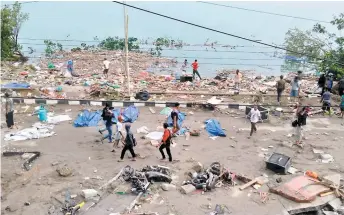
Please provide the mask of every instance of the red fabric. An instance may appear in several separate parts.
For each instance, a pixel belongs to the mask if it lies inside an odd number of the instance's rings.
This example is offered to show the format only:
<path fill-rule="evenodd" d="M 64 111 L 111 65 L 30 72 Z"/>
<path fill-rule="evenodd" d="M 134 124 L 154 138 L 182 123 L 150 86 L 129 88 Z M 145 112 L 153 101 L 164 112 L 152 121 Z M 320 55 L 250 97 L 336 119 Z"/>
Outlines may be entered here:
<path fill-rule="evenodd" d="M 162 142 L 166 142 L 170 135 L 170 131 L 167 129 L 165 129 L 164 132 L 162 140 Z"/>
<path fill-rule="evenodd" d="M 196 70 L 198 69 L 198 62 L 193 62 L 192 65 L 193 69 Z"/>

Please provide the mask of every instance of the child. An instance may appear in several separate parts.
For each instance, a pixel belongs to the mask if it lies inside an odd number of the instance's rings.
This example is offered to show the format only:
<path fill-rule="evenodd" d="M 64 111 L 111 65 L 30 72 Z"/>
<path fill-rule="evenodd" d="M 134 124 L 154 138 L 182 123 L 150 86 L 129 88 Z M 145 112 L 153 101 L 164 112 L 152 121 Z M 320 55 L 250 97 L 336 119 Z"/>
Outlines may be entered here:
<path fill-rule="evenodd" d="M 132 161 L 136 161 L 136 155 L 134 151 L 133 147 L 136 146 L 136 141 L 131 131 L 130 130 L 130 124 L 126 124 L 125 126 L 126 132 L 127 132 L 126 137 L 124 141 L 124 146 L 122 150 L 120 160 L 117 161 L 119 162 L 123 162 L 123 159 L 126 151 L 129 150 L 132 156 Z"/>
<path fill-rule="evenodd" d="M 124 138 L 124 134 L 123 136 L 122 129 L 123 125 L 122 124 L 123 120 L 121 116 L 122 115 L 118 116 L 118 120 L 116 124 L 116 132 L 113 146 L 113 150 L 110 152 L 115 152 L 115 147 L 119 148 L 119 144 L 120 140 L 123 140 Z"/>

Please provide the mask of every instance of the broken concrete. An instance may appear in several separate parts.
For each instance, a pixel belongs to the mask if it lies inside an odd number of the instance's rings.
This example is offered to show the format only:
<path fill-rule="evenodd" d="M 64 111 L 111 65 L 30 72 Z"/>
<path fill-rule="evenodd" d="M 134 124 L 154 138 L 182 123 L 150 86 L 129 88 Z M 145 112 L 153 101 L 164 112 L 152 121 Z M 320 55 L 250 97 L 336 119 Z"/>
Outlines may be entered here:
<path fill-rule="evenodd" d="M 194 185 L 190 184 L 186 185 L 185 185 L 181 187 L 181 193 L 185 194 L 189 194 L 195 191 L 196 189 Z"/>
<path fill-rule="evenodd" d="M 271 192 L 278 194 L 296 202 L 302 203 L 311 202 L 315 200 L 316 196 L 320 194 L 321 193 L 329 192 L 330 188 L 324 186 L 319 184 L 317 184 L 318 180 L 305 176 L 302 175 L 294 178 L 288 182 L 277 187 L 271 188 L 270 189 Z"/>

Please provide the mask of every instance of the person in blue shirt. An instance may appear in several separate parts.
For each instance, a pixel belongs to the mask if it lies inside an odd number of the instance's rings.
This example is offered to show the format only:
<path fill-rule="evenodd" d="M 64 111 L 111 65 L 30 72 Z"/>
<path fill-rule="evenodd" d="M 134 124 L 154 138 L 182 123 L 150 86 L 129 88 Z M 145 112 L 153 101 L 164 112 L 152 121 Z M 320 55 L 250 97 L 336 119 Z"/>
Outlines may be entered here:
<path fill-rule="evenodd" d="M 103 144 L 103 140 L 107 139 L 107 138 L 109 139 L 109 143 L 113 143 L 112 138 L 112 133 L 113 135 L 112 128 L 112 123 L 113 125 L 112 119 L 114 115 L 112 111 L 110 111 L 114 109 L 113 108 L 112 106 L 111 108 L 109 103 L 106 103 L 105 108 L 104 106 L 102 114 L 101 116 L 103 119 L 105 123 L 105 129 L 99 129 L 99 132 L 102 134 L 106 129 L 108 132 L 108 134 L 103 137 L 102 137 L 101 141 Z"/>
<path fill-rule="evenodd" d="M 325 89 L 324 95 L 323 93 L 320 103 L 321 101 L 323 105 L 322 106 L 323 113 L 325 116 L 326 110 L 331 116 L 331 94 L 329 90 L 327 89 Z"/>
<path fill-rule="evenodd" d="M 293 100 L 295 100 L 292 102 L 296 102 L 298 100 L 301 86 L 299 79 L 298 75 L 297 77 L 296 75 L 294 79 L 291 83 L 291 90 L 290 95 Z"/>
<path fill-rule="evenodd" d="M 333 77 L 332 73 L 330 73 L 328 79 L 327 77 L 326 86 L 327 90 L 331 92 L 333 85 Z"/>

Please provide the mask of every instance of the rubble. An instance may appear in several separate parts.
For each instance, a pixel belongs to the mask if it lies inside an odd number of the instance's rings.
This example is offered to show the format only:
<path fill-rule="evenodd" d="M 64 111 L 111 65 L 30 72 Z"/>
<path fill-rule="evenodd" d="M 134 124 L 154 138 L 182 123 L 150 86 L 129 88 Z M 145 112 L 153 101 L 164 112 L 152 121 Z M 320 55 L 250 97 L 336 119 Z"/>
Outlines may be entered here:
<path fill-rule="evenodd" d="M 30 93 L 33 97 L 63 99 L 63 98 L 74 99 L 87 99 L 91 98 L 118 99 L 127 96 L 128 85 L 126 81 L 125 67 L 123 59 L 124 56 L 122 51 L 86 51 L 70 52 L 65 51 L 57 53 L 57 57 L 50 59 L 41 58 L 38 64 L 24 64 L 22 69 L 26 68 L 25 75 L 18 68 L 14 72 L 14 65 L 6 64 L 2 69 L 1 79 L 9 83 L 18 82 L 28 83 L 30 86 Z M 216 77 L 212 78 L 205 78 L 200 81 L 194 82 L 182 82 L 176 79 L 180 71 L 172 59 L 154 57 L 147 53 L 129 52 L 129 69 L 131 82 L 129 86 L 133 95 L 140 92 L 147 91 L 149 96 L 142 100 L 156 100 L 156 93 L 171 93 L 175 92 L 184 93 L 184 92 L 205 94 L 210 93 L 233 95 L 237 93 L 234 89 L 234 77 L 235 69 L 231 70 L 224 69 L 219 71 Z M 276 90 L 275 85 L 279 77 L 271 76 L 257 76 L 251 75 L 252 71 L 241 71 L 242 75 L 242 81 L 240 85 L 240 93 L 254 95 L 275 93 Z M 316 83 L 317 76 L 302 76 L 302 90 L 306 93 L 313 93 Z M 102 74 L 103 67 L 102 63 L 105 57 L 110 60 L 110 69 L 108 81 Z M 70 75 L 67 61 L 73 61 L 73 74 L 77 73 L 79 75 Z M 296 74 L 290 73 L 285 76 L 285 81 L 290 82 Z M 192 96 L 183 95 L 180 99 L 193 101 L 196 99 Z M 211 98 L 209 102 L 218 104 L 221 103 L 222 99 Z M 286 92 L 290 92 L 290 84 L 286 84 Z M 207 101 L 207 99 L 203 100 L 201 95 L 200 100 Z"/>

